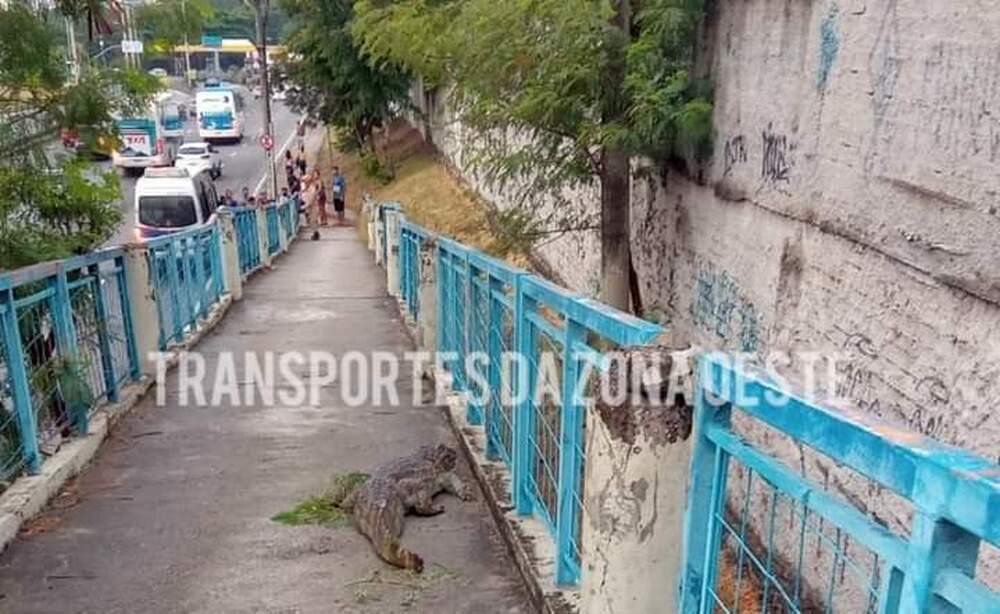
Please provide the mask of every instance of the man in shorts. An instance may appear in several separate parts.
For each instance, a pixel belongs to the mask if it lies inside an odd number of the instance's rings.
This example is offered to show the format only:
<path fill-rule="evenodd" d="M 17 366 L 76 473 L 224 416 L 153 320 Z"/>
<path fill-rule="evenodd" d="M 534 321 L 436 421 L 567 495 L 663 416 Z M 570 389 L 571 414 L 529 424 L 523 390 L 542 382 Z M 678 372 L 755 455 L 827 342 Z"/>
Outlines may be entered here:
<path fill-rule="evenodd" d="M 341 173 L 339 167 L 335 166 L 333 170 L 332 188 L 334 209 L 338 222 L 343 222 L 345 214 L 346 186 L 346 179 Z"/>

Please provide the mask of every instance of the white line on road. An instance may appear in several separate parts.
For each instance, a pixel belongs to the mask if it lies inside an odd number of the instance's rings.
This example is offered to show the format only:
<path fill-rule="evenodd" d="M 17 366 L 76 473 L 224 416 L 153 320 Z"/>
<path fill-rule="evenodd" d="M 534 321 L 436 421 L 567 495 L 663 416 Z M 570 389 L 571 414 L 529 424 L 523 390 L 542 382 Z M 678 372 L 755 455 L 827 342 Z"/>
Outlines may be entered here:
<path fill-rule="evenodd" d="M 274 160 L 280 159 L 284 152 L 289 146 L 296 135 L 296 131 L 294 127 L 288 138 L 274 156 Z M 253 193 L 256 194 L 260 192 L 263 185 L 267 179 L 267 172 L 265 172 L 261 177 Z"/>

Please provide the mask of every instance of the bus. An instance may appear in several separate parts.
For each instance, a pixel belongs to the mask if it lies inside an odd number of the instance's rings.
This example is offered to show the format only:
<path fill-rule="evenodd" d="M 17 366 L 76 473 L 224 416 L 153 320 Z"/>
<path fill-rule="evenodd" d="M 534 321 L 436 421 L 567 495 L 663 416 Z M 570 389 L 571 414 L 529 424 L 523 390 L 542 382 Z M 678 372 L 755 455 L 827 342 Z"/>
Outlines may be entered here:
<path fill-rule="evenodd" d="M 159 109 L 163 130 L 164 136 L 168 138 L 178 138 L 183 137 L 184 131 L 184 119 L 181 114 L 180 109 L 180 104 L 170 100 L 166 96 L 159 101 Z"/>
<path fill-rule="evenodd" d="M 219 140 L 229 140 L 240 141 L 243 136 L 245 120 L 243 99 L 240 93 L 231 85 L 220 82 L 208 82 L 205 89 L 196 92 L 196 103 L 199 135 L 204 141 Z"/>
<path fill-rule="evenodd" d="M 133 172 L 150 167 L 169 166 L 173 163 L 173 145 L 167 140 L 162 123 L 162 116 L 158 103 L 151 102 L 145 113 L 135 117 L 121 118 L 116 121 L 120 141 L 117 148 L 112 153 L 112 162 L 114 166 L 128 172 Z"/>

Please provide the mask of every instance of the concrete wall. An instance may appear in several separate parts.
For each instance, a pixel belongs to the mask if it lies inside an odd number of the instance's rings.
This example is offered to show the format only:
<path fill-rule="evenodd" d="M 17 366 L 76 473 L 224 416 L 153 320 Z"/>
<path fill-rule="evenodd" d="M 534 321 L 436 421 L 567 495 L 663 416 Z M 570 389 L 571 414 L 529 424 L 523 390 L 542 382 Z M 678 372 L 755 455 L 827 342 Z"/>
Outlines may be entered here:
<path fill-rule="evenodd" d="M 715 82 L 715 151 L 697 181 L 637 160 L 633 180 L 633 245 L 644 303 L 662 311 L 676 338 L 706 347 L 746 351 L 762 357 L 772 353 L 818 352 L 839 356 L 833 390 L 863 409 L 940 440 L 1000 461 L 1000 325 L 1000 46 L 1000 5 L 994 0 L 944 2 L 889 0 L 719 0 L 709 3 L 700 71 Z M 746 433 L 810 477 L 899 531 L 911 521 L 907 505 L 769 432 Z M 595 233 L 580 233 L 542 246 L 539 251 L 576 290 L 593 293 L 599 262 Z M 463 169 L 461 126 L 441 110 L 440 96 L 430 115 L 432 139 L 459 170 Z M 466 179 L 501 208 L 505 199 L 467 174 Z M 580 195 L 584 211 L 597 211 L 596 192 Z M 991 555 L 991 576 L 1000 569 Z M 786 371 L 797 374 L 801 359 Z"/>

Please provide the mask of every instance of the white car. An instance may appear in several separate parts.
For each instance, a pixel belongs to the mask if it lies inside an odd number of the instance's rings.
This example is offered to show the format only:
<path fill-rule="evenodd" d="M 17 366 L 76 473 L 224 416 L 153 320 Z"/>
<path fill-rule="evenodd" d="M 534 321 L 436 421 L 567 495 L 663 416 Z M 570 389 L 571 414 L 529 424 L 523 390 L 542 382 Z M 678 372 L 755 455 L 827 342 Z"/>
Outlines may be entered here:
<path fill-rule="evenodd" d="M 283 89 L 280 89 L 272 93 L 272 99 L 278 101 L 283 101 L 287 100 L 287 90 Z"/>
<path fill-rule="evenodd" d="M 193 143 L 184 143 L 178 148 L 175 163 L 176 168 L 185 168 L 189 170 L 192 176 L 203 170 L 208 172 L 214 180 L 221 176 L 223 164 L 219 153 L 211 144 L 203 142 L 195 142 Z"/>

